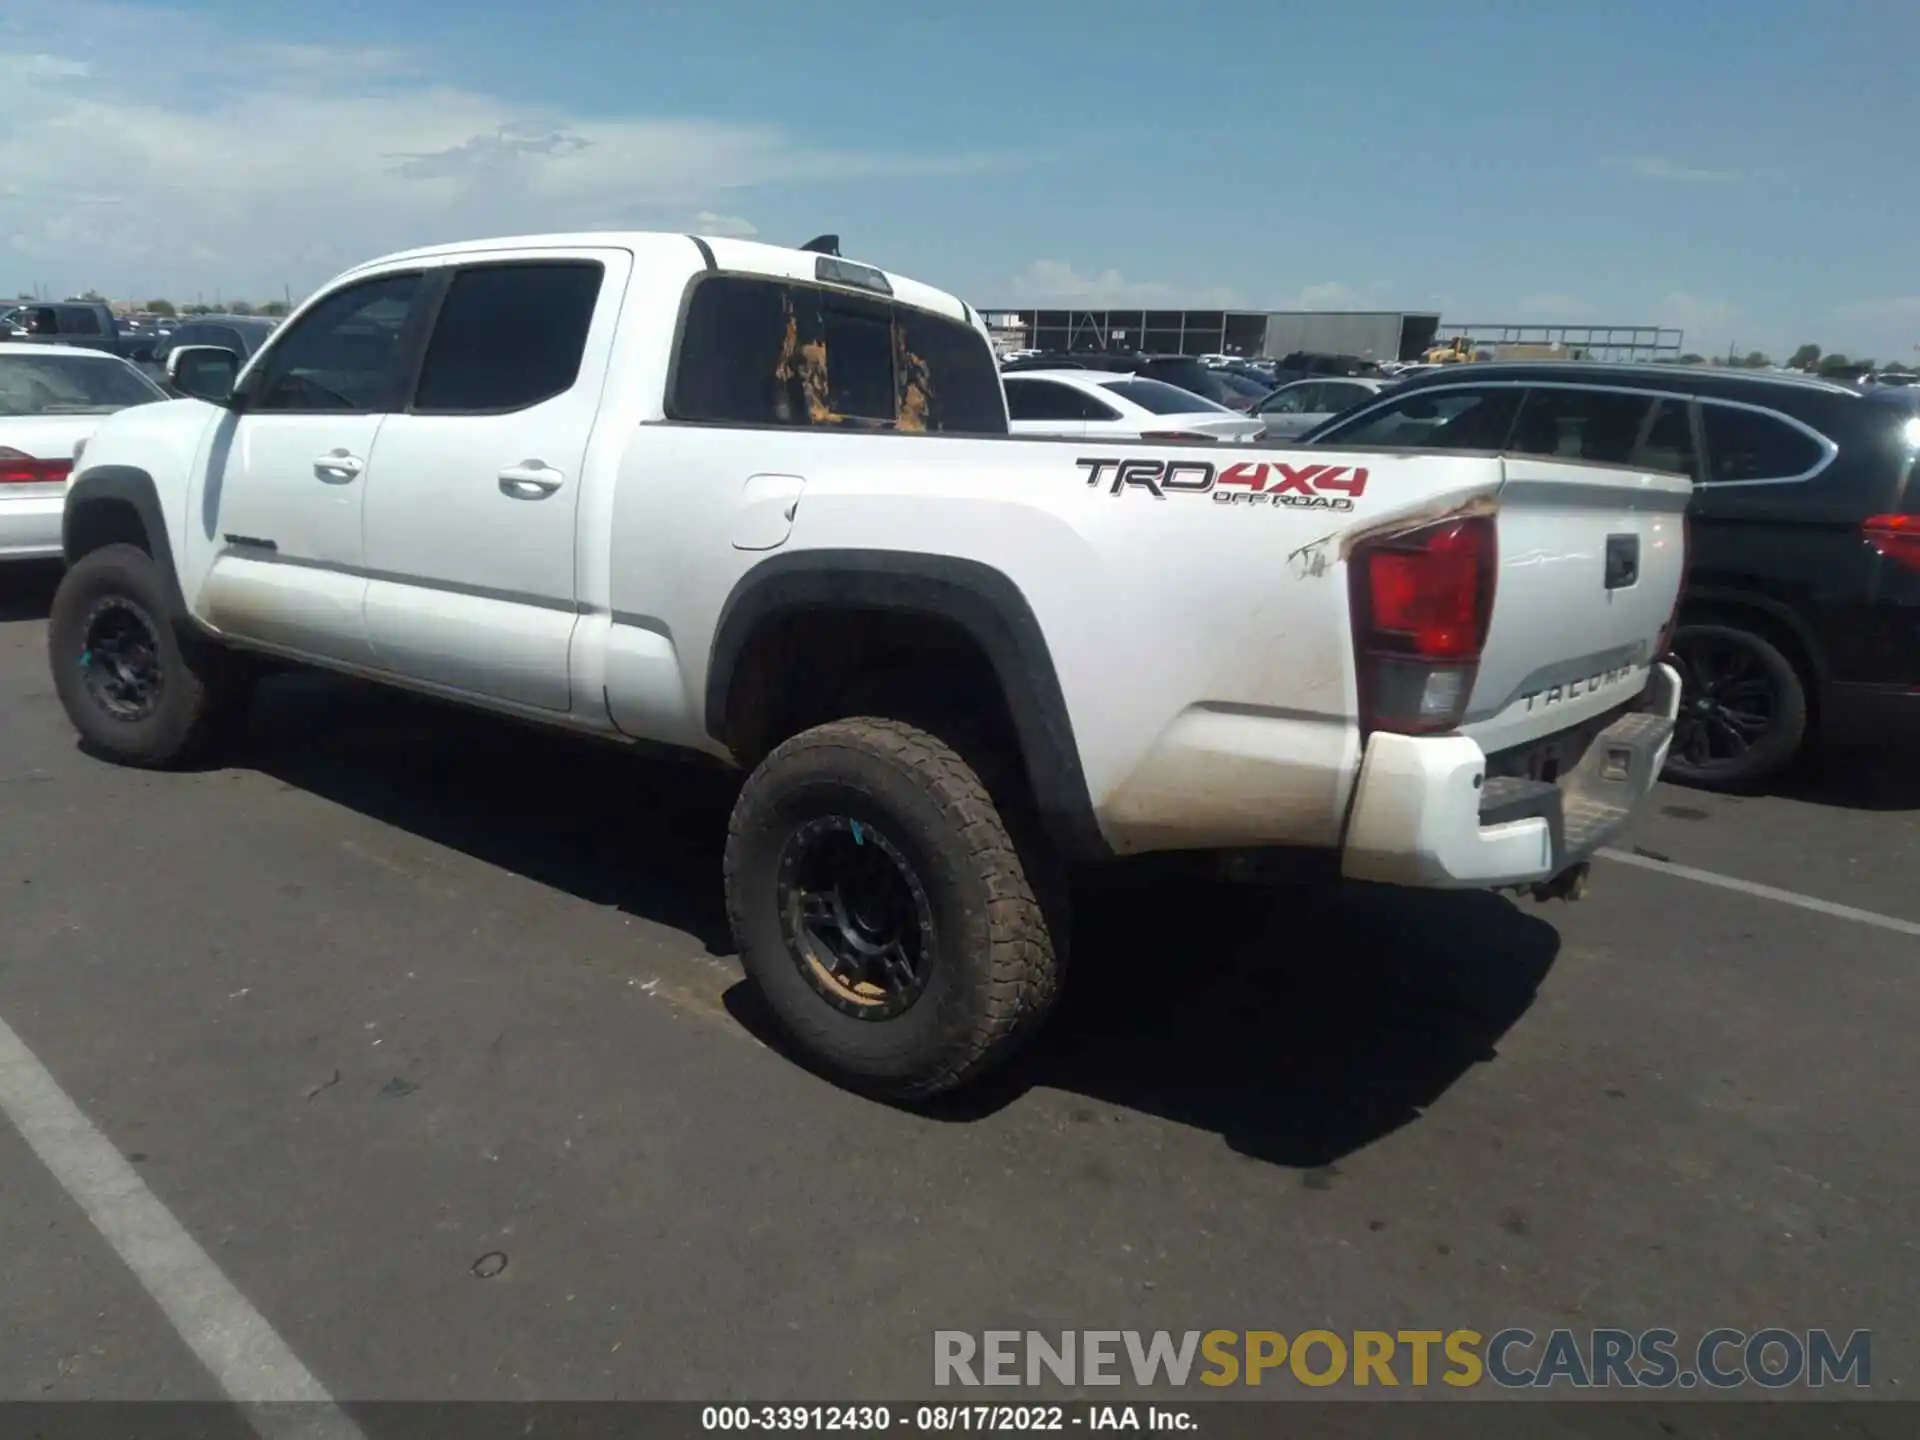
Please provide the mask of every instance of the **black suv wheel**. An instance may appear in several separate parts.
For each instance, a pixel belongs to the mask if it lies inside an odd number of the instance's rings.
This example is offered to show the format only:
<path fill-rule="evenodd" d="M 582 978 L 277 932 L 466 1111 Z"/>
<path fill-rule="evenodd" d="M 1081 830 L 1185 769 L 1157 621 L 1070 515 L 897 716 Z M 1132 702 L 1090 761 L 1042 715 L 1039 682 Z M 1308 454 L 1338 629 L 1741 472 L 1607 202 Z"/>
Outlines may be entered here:
<path fill-rule="evenodd" d="M 1793 663 L 1765 637 L 1730 624 L 1681 625 L 1672 640 L 1672 655 L 1683 681 L 1680 707 L 1666 771 L 1670 778 L 1703 788 L 1733 790 L 1751 787 L 1779 772 L 1796 756 L 1806 735 L 1808 712 L 1805 686 Z"/>

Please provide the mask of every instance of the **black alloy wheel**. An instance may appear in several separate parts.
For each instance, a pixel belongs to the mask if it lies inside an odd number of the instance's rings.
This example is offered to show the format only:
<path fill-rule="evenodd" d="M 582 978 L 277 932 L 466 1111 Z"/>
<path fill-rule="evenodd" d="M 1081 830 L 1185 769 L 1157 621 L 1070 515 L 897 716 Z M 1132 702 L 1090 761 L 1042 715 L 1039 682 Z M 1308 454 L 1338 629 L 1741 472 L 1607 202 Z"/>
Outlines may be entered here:
<path fill-rule="evenodd" d="M 888 1020 L 904 1012 L 924 994 L 936 949 L 933 912 L 926 888 L 897 845 L 873 825 L 844 815 L 824 815 L 801 824 L 788 837 L 780 853 L 775 884 L 783 934 L 791 959 L 816 992 L 842 1013 L 864 1020 Z"/>
<path fill-rule="evenodd" d="M 49 611 L 47 631 L 48 657 L 56 691 L 71 723 L 94 753 L 119 763 L 146 768 L 178 768 L 207 758 L 244 721 L 251 684 L 251 667 L 191 626 L 166 571 L 143 548 L 119 542 L 90 552 L 75 560 L 62 578 Z"/>
<path fill-rule="evenodd" d="M 1797 754 L 1807 728 L 1806 690 L 1792 662 L 1764 637 L 1732 625 L 1702 624 L 1681 627 L 1672 641 L 1671 658 L 1682 678 L 1682 694 L 1667 766 L 1670 777 L 1707 788 L 1741 789 L 1777 772 Z"/>
<path fill-rule="evenodd" d="M 153 715 L 160 703 L 166 685 L 157 626 L 139 605 L 122 596 L 108 596 L 96 603 L 83 624 L 81 647 L 77 659 L 87 693 L 104 714 L 122 723 L 140 722 Z"/>

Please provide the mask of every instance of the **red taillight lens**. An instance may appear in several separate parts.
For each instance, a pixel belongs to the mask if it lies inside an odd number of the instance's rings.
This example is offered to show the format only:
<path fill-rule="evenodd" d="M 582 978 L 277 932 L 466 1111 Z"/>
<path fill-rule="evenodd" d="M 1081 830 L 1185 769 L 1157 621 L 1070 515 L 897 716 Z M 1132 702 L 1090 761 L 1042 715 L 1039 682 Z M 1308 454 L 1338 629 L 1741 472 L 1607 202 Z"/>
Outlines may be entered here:
<path fill-rule="evenodd" d="M 1385 543 L 1364 555 L 1368 579 L 1370 640 L 1374 647 L 1439 659 L 1477 658 L 1484 640 L 1492 593 L 1495 539 L 1491 519 L 1479 518 L 1454 521 Z"/>
<path fill-rule="evenodd" d="M 45 459 L 33 457 L 12 448 L 0 447 L 0 485 L 63 482 L 71 472 L 72 462 L 69 458 Z"/>
<path fill-rule="evenodd" d="M 1862 535 L 1866 542 L 1879 554 L 1909 569 L 1920 571 L 1920 515 L 1890 514 L 1870 517 L 1862 525 Z"/>
<path fill-rule="evenodd" d="M 1464 714 L 1491 617 L 1497 558 L 1496 524 L 1491 516 L 1460 517 L 1414 531 L 1361 543 L 1351 557 L 1351 595 L 1363 720 L 1366 729 L 1416 733 L 1454 729 Z"/>

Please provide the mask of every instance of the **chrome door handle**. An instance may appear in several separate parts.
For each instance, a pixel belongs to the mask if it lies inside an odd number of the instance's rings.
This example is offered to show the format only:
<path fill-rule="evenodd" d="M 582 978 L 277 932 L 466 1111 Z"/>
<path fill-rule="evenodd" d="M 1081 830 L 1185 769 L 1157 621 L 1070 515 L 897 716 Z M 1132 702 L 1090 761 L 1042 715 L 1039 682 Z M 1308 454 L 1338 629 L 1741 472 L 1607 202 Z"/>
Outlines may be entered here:
<path fill-rule="evenodd" d="M 363 468 L 363 461 L 342 449 L 336 449 L 317 458 L 314 462 L 314 471 L 319 474 L 336 474 L 350 479 L 359 475 Z"/>
<path fill-rule="evenodd" d="M 536 460 L 504 468 L 499 472 L 498 482 L 501 492 L 512 498 L 534 500 L 545 498 L 559 489 L 564 479 L 559 471 Z"/>

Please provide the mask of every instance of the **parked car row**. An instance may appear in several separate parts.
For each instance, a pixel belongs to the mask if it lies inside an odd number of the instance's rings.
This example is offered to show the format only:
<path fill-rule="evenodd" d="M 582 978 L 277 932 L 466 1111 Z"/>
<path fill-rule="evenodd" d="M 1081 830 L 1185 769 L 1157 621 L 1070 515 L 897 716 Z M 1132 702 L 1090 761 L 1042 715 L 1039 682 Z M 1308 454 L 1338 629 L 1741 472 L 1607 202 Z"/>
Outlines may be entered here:
<path fill-rule="evenodd" d="M 130 362 L 92 348 L 0 341 L 0 561 L 46 558 L 61 554 L 61 523 L 66 482 L 84 443 L 103 417 L 128 407 L 166 400 L 169 395 Z"/>
<path fill-rule="evenodd" d="M 1920 392 L 1903 386 L 1869 390 L 1798 375 L 1659 365 L 1554 361 L 1480 364 L 1417 377 L 1302 436 L 1304 443 L 1348 449 L 1374 446 L 1531 455 L 1684 474 L 1694 481 L 1688 581 L 1671 649 L 1683 679 L 1684 697 L 1668 773 L 1710 789 L 1746 789 L 1775 775 L 1814 742 L 1920 735 Z"/>
<path fill-rule="evenodd" d="M 1291 356 L 1273 366 L 1276 376 L 1300 367 L 1349 372 L 1294 379 L 1255 401 L 1244 425 L 1225 412 L 1240 405 L 1191 398 L 1183 415 L 1164 394 L 1153 411 L 1128 409 L 1120 397 L 1153 369 L 1181 384 L 1195 363 L 1171 357 L 1073 357 L 1087 369 L 1036 369 L 1038 356 L 1005 376 L 1015 429 L 1025 433 L 1468 451 L 1565 459 L 1685 474 L 1697 485 L 1690 512 L 1695 540 L 1686 604 L 1670 645 L 1687 690 L 1668 773 L 1705 788 L 1743 789 L 1769 780 L 1813 743 L 1920 732 L 1920 485 L 1913 476 L 1920 445 L 1920 388 L 1894 383 L 1866 387 L 1787 372 L 1554 360 L 1398 367 L 1361 375 L 1339 357 Z M 1239 377 L 1239 363 L 1214 355 L 1198 363 L 1222 383 Z"/>

